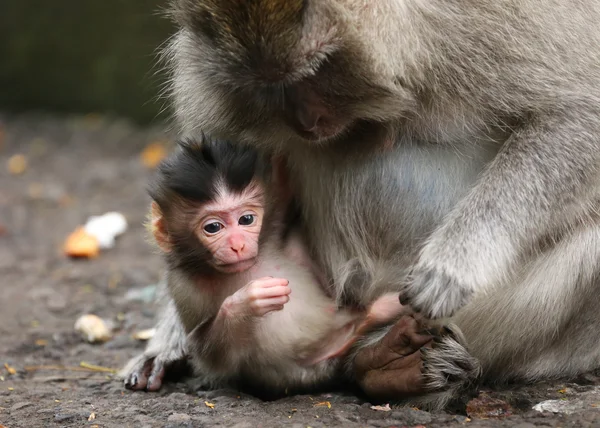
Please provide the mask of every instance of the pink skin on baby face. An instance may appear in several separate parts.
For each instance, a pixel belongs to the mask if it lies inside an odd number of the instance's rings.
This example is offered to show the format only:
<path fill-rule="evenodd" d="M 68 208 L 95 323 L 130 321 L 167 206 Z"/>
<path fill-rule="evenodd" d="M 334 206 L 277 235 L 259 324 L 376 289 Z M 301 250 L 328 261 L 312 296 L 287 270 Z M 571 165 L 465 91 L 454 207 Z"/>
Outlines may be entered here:
<path fill-rule="evenodd" d="M 255 264 L 258 253 L 258 241 L 264 213 L 263 193 L 259 186 L 250 185 L 242 193 L 236 194 L 221 188 L 214 201 L 202 207 L 195 228 L 197 236 L 213 255 L 213 267 L 223 273 L 237 273 L 247 270 Z"/>

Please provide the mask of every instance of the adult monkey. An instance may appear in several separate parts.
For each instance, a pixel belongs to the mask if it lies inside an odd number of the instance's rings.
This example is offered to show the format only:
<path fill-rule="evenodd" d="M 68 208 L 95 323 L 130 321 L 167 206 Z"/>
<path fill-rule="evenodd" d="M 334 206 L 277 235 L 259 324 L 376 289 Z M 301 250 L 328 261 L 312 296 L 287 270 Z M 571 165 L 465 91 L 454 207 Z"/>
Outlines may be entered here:
<path fill-rule="evenodd" d="M 245 140 L 265 149 L 277 149 L 287 156 L 300 199 L 312 252 L 329 276 L 339 298 L 361 304 L 384 289 L 402 289 L 401 300 L 430 318 L 449 317 L 452 332 L 437 338 L 438 345 L 423 354 L 423 376 L 414 375 L 427 394 L 423 400 L 442 404 L 479 372 L 490 381 L 527 380 L 573 375 L 600 366 L 600 304 L 598 300 L 600 265 L 600 230 L 598 226 L 598 176 L 600 135 L 600 1 L 535 0 L 473 1 L 413 0 L 360 1 L 356 0 L 173 0 L 172 14 L 180 29 L 167 50 L 172 72 L 171 92 L 182 132 L 193 134 L 200 128 L 217 137 Z M 373 339 L 355 358 L 354 371 L 366 392 L 386 399 L 408 392 L 407 373 L 420 368 L 420 354 L 394 355 L 388 348 L 411 342 L 410 322 L 399 323 L 378 343 Z"/>

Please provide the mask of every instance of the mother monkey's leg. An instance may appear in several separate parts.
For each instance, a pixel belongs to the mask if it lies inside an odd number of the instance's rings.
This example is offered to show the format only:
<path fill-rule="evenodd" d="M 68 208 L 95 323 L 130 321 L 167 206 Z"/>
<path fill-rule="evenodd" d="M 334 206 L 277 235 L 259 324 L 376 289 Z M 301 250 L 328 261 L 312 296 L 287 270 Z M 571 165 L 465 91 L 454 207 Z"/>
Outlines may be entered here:
<path fill-rule="evenodd" d="M 450 330 L 432 329 L 427 332 L 437 338 L 416 336 L 415 332 L 425 327 L 407 319 L 394 326 L 382 342 L 376 342 L 358 351 L 352 367 L 357 380 L 367 394 L 380 399 L 404 399 L 416 404 L 431 404 L 435 407 L 442 406 L 477 377 L 480 369 L 482 380 L 492 383 L 506 381 L 528 381 L 574 376 L 584 371 L 595 369 L 600 365 L 600 345 L 597 328 L 600 323 L 600 312 L 597 307 L 597 291 L 600 278 L 600 229 L 596 222 L 586 226 L 581 226 L 554 246 L 543 251 L 514 281 L 476 296 L 471 302 L 450 319 Z M 423 342 L 426 352 L 420 353 L 417 349 Z"/>

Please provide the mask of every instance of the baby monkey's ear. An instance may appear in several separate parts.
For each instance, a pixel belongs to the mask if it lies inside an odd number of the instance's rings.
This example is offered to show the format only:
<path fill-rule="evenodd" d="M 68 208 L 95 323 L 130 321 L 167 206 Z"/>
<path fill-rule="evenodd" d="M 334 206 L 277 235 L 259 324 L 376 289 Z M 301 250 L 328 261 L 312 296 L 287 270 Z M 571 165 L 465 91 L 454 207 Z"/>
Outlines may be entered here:
<path fill-rule="evenodd" d="M 148 227 L 149 231 L 157 244 L 162 251 L 167 252 L 171 252 L 171 243 L 163 214 L 158 204 L 154 201 L 152 201 L 151 206 Z"/>

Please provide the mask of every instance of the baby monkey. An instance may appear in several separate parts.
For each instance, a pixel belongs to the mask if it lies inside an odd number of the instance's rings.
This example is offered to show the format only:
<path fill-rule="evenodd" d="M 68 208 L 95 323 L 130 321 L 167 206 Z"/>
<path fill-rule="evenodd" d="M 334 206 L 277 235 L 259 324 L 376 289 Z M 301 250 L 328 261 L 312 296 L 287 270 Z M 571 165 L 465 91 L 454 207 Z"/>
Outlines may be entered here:
<path fill-rule="evenodd" d="M 186 352 L 203 380 L 211 387 L 231 386 L 274 394 L 326 385 L 341 379 L 343 356 L 360 335 L 374 327 L 393 320 L 401 311 L 397 294 L 384 295 L 364 310 L 338 308 L 333 298 L 328 295 L 320 274 L 308 255 L 297 226 L 288 220 L 292 197 L 284 178 L 285 167 L 276 162 L 273 167 L 252 148 L 204 138 L 202 142 L 181 142 L 178 150 L 161 164 L 150 189 L 152 235 L 165 256 L 168 268 L 167 281 L 169 304 L 174 304 L 180 327 L 186 336 Z M 133 359 L 124 371 L 126 386 L 141 390 L 146 386 L 150 357 Z M 172 342 L 164 339 L 164 343 L 149 343 L 154 349 L 169 347 Z M 158 388 L 165 372 L 161 369 Z M 151 389 L 156 389 L 156 379 Z"/>

